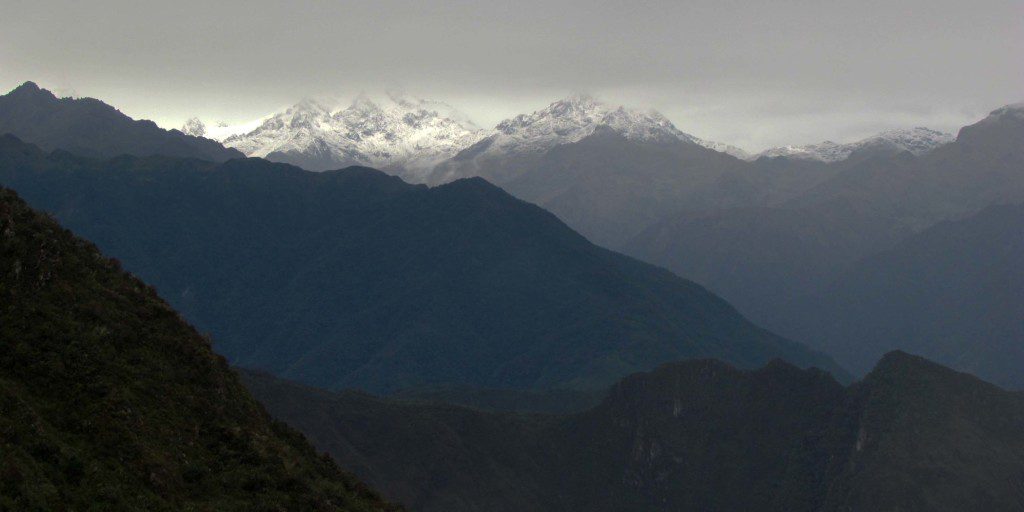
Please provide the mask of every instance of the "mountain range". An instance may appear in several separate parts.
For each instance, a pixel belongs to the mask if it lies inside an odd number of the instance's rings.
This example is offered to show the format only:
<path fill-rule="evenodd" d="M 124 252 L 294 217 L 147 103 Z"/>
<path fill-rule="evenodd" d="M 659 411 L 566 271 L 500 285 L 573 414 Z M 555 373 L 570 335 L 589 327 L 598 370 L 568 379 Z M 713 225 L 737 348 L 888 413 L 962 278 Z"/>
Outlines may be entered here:
<path fill-rule="evenodd" d="M 429 183 L 442 183 L 460 178 L 480 176 L 500 185 L 518 179 L 526 169 L 504 163 L 509 160 L 536 158 L 559 146 L 577 143 L 599 131 L 616 133 L 628 140 L 643 143 L 660 143 L 683 142 L 715 149 L 739 150 L 719 143 L 708 142 L 680 131 L 665 117 L 655 111 L 643 111 L 604 103 L 588 95 L 577 94 L 552 103 L 545 108 L 529 114 L 522 114 L 499 123 L 492 133 L 460 152 L 454 159 L 439 166 L 430 176 Z"/>
<path fill-rule="evenodd" d="M 384 399 L 353 391 L 328 393 L 246 370 L 240 379 L 274 416 L 299 428 L 318 447 L 389 497 L 418 511 L 679 509 L 792 511 L 901 510 L 1015 510 L 1024 505 L 1024 442 L 1024 397 L 901 351 L 885 355 L 864 380 L 845 388 L 825 372 L 773 361 L 758 370 L 742 370 L 714 360 L 690 360 L 627 377 L 611 387 L 601 404 L 581 412 L 555 415 L 511 414 L 419 401 Z M 0 504 L 9 509 L 60 509 L 102 506 L 105 510 L 254 510 L 397 510 L 328 459 L 317 457 L 302 437 L 268 418 L 202 336 L 189 326 L 147 285 L 124 272 L 119 263 L 30 208 L 7 189 L 0 189 L 1 293 L 8 295 L 0 312 L 0 439 L 3 449 Z"/>
<path fill-rule="evenodd" d="M 307 101 L 248 130 L 190 122 L 182 132 L 131 119 L 95 99 L 60 99 L 28 82 L 0 99 L 0 126 L 38 144 L 0 133 L 0 182 L 97 244 L 84 242 L 0 187 L 0 496 L 1 510 L 395 510 L 358 479 L 416 510 L 810 510 L 1024 510 L 1024 397 L 895 348 L 909 350 L 1007 387 L 1022 388 L 1024 308 L 1024 105 L 1010 105 L 961 130 L 953 142 L 925 129 L 891 133 L 843 148 L 833 144 L 745 161 L 678 130 L 662 117 L 576 96 L 482 132 L 436 104 L 394 95 L 335 110 Z M 318 147 L 324 162 L 335 158 L 374 159 L 389 172 L 360 167 L 315 172 L 240 154 L 200 135 L 231 133 L 261 148 Z M 356 474 L 351 476 L 258 406 L 241 382 L 272 412 Z M 592 240 L 663 264 L 710 287 L 598 246 Z M 808 345 L 827 350 L 864 379 L 854 383 L 840 366 Z M 473 135 L 444 147 L 436 141 L 458 131 L 453 122 Z M 243 368 L 240 381 L 210 346 Z"/>
<path fill-rule="evenodd" d="M 610 128 L 633 140 L 679 139 L 742 157 L 750 156 L 735 146 L 701 139 L 678 130 L 660 113 L 604 103 L 586 94 L 573 94 L 531 114 L 524 114 L 502 121 L 492 130 L 481 129 L 465 115 L 443 102 L 422 99 L 405 93 L 389 92 L 375 97 L 362 93 L 347 108 L 335 109 L 315 99 L 306 99 L 283 111 L 266 116 L 258 125 L 227 126 L 210 129 L 198 118 L 191 118 L 182 129 L 185 133 L 202 136 L 216 132 L 218 140 L 251 156 L 292 164 L 314 171 L 336 169 L 352 165 L 370 166 L 396 174 L 411 182 L 441 183 L 462 177 L 486 176 L 478 173 L 456 176 L 432 170 L 436 165 L 467 149 L 471 150 L 483 139 L 491 154 L 501 152 L 515 154 L 542 152 L 556 146 L 575 142 L 591 134 L 599 126 Z"/>
<path fill-rule="evenodd" d="M 824 141 L 816 144 L 778 146 L 754 154 L 730 144 L 706 140 L 680 131 L 660 113 L 605 103 L 587 94 L 577 93 L 552 103 L 543 109 L 503 120 L 490 130 L 481 129 L 466 116 L 445 103 L 418 98 L 402 92 L 388 92 L 373 100 L 363 92 L 345 109 L 334 109 L 316 100 L 306 99 L 283 111 L 269 115 L 258 122 L 234 126 L 223 124 L 209 127 L 197 117 L 190 119 L 181 130 L 191 135 L 212 137 L 251 156 L 263 157 L 316 171 L 340 168 L 350 165 L 365 165 L 393 172 L 410 181 L 440 183 L 461 177 L 484 176 L 489 170 L 485 164 L 475 173 L 465 171 L 457 175 L 451 167 L 431 173 L 433 167 L 463 150 L 474 156 L 503 156 L 544 152 L 556 146 L 574 143 L 593 133 L 597 127 L 609 128 L 632 140 L 646 141 L 676 139 L 694 143 L 744 160 L 785 157 L 834 163 L 864 149 L 906 151 L 919 155 L 952 141 L 953 135 L 923 127 L 889 130 L 858 141 L 847 143 Z"/>
<path fill-rule="evenodd" d="M 374 511 L 396 510 L 327 458 L 319 456 L 301 435 L 271 418 L 251 396 L 205 338 L 185 323 L 149 286 L 124 272 L 116 261 L 106 258 L 91 244 L 72 235 L 47 216 L 32 210 L 8 189 L 0 188 L 0 499 L 0 510 L 66 510 L 149 511 L 198 510 L 239 511 L 265 510 Z"/>
<path fill-rule="evenodd" d="M 1024 179 L 1021 174 L 1024 106 L 1012 104 L 961 130 L 955 141 L 941 145 L 944 136 L 924 129 L 892 133 L 855 144 L 846 159 L 832 163 L 799 157 L 762 157 L 750 162 L 716 151 L 683 134 L 660 115 L 607 105 L 579 94 L 540 111 L 503 122 L 495 132 L 435 167 L 433 171 L 473 174 L 476 163 L 486 160 L 488 177 L 516 196 L 540 205 L 596 243 L 666 267 L 721 294 L 755 322 L 816 347 L 845 354 L 843 363 L 864 372 L 885 350 L 903 347 L 921 351 L 945 364 L 971 371 L 1008 387 L 1021 385 L 990 356 L 972 359 L 961 355 L 974 352 L 996 355 L 995 346 L 1020 344 L 1012 329 L 999 332 L 1011 337 L 1003 342 L 969 334 L 962 326 L 944 333 L 943 351 L 920 350 L 922 341 L 892 338 L 891 329 L 873 331 L 871 340 L 836 331 L 840 325 L 855 325 L 837 318 L 831 328 L 822 327 L 826 317 L 808 314 L 809 308 L 829 302 L 820 300 L 821 294 L 843 295 L 832 283 L 868 258 L 883 252 L 939 222 L 965 218 L 990 205 L 1024 202 Z M 9 105 L 51 95 L 27 85 L 5 98 Z M 60 100 L 56 105 L 75 113 L 78 100 Z M 430 103 L 393 96 L 391 102 L 424 105 Z M 1021 295 L 1005 292 L 999 295 L 1012 303 Z M 344 111 L 356 113 L 361 100 Z M 1003 321 L 1012 326 L 1016 317 L 1010 314 Z M 871 347 L 855 358 L 858 346 Z M 188 296 L 193 290 L 185 286 L 180 292 Z M 1005 360 L 1016 361 L 1011 350 Z M 98 112 L 117 112 L 107 106 Z M 970 293 L 957 287 L 951 293 Z M 958 286 L 974 286 L 964 280 Z"/>
<path fill-rule="evenodd" d="M 546 208 L 597 244 L 618 249 L 653 224 L 682 210 L 748 204 L 749 193 L 765 197 L 764 191 L 801 192 L 829 176 L 834 170 L 806 168 L 826 160 L 905 151 L 920 155 L 948 140 L 946 135 L 922 128 L 892 131 L 852 144 L 822 143 L 828 152 L 807 149 L 773 150 L 771 155 L 786 154 L 785 163 L 746 163 L 734 158 L 724 158 L 724 153 L 748 160 L 754 157 L 732 146 L 704 140 L 679 130 L 661 114 L 606 103 L 580 93 L 555 102 L 540 110 L 501 121 L 493 130 L 482 130 L 449 105 L 393 92 L 374 98 L 363 94 L 345 108 L 334 109 L 310 98 L 247 127 L 208 127 L 194 118 L 182 130 L 193 135 L 218 134 L 224 144 L 249 156 L 261 157 L 317 171 L 360 165 L 378 168 L 414 183 L 438 184 L 464 177 L 483 177 L 518 197 Z M 140 148 L 131 154 L 152 154 L 151 150 Z M 17 136 L 27 130 L 9 130 Z"/>
<path fill-rule="evenodd" d="M 778 357 L 802 366 L 818 366 L 844 376 L 844 372 L 824 356 L 756 327 L 711 293 L 664 270 L 593 245 L 546 211 L 514 198 L 478 177 L 431 188 L 406 184 L 398 178 L 366 168 L 316 173 L 255 158 L 219 164 L 163 157 L 90 160 L 59 152 L 47 154 L 8 135 L 0 139 L 0 181 L 125 263 L 126 268 L 151 283 L 192 322 L 215 337 L 218 350 L 233 362 L 326 388 L 354 387 L 384 392 L 429 385 L 457 385 L 497 389 L 600 388 L 627 374 L 680 358 L 717 357 L 748 368 Z"/>
<path fill-rule="evenodd" d="M 436 166 L 428 183 L 440 183 L 460 177 L 482 176 L 520 198 L 546 208 L 596 244 L 627 251 L 632 239 L 658 223 L 681 213 L 739 206 L 768 206 L 791 200 L 866 160 L 904 155 L 924 155 L 949 141 L 949 136 L 926 129 L 893 131 L 836 149 L 829 163 L 827 158 L 757 158 L 710 143 L 680 131 L 660 114 L 610 106 L 586 96 L 578 96 L 554 103 L 540 111 L 501 122 L 494 133 Z"/>
<path fill-rule="evenodd" d="M 387 400 L 356 392 L 332 393 L 287 383 L 262 374 L 242 373 L 246 385 L 275 415 L 303 431 L 315 443 L 391 498 L 417 511 L 710 510 L 783 511 L 909 510 L 947 511 L 1018 510 L 1024 507 L 1024 436 L 1024 397 L 900 351 L 886 355 L 863 381 L 845 388 L 822 371 L 798 369 L 777 360 L 758 370 L 742 371 L 717 361 L 698 360 L 664 365 L 649 373 L 632 375 L 613 386 L 602 403 L 586 411 L 565 415 L 513 415 L 431 403 Z"/>
<path fill-rule="evenodd" d="M 984 281 L 996 275 L 1012 276 L 1014 264 L 993 262 L 978 247 L 998 247 L 1009 262 L 1021 258 L 1010 229 L 997 233 L 990 229 L 977 232 L 984 240 L 950 232 L 938 252 L 919 262 L 903 261 L 901 271 L 888 270 L 887 294 L 874 294 L 875 305 L 849 303 L 861 287 L 855 270 L 890 251 L 901 251 L 900 242 L 912 243 L 942 222 L 969 218 L 989 206 L 1024 203 L 1024 107 L 1008 106 L 961 130 L 956 140 L 919 157 L 907 152 L 869 155 L 825 166 L 830 172 L 824 179 L 798 193 L 769 205 L 726 207 L 681 212 L 658 221 L 623 246 L 628 254 L 666 267 L 722 295 L 759 324 L 841 356 L 840 363 L 865 372 L 880 353 L 897 348 L 920 350 L 941 362 L 1008 386 L 1021 387 L 1024 383 L 996 359 L 1024 365 L 1013 350 L 1003 353 L 995 347 L 1021 346 L 1024 340 L 1013 328 L 969 334 L 986 323 L 950 307 L 957 301 L 949 302 L 941 315 L 896 317 L 929 302 L 927 297 L 910 298 L 915 293 L 944 291 L 932 299 L 967 296 L 984 287 L 1004 301 L 999 309 L 1004 325 L 1020 324 L 1024 292 L 1011 279 L 1002 285 Z M 941 251 L 964 255 L 947 280 L 936 274 L 923 283 L 903 277 L 934 269 L 946 257 Z M 830 330 L 823 327 L 816 306 L 834 296 L 851 308 L 845 313 L 833 310 L 837 316 Z M 839 317 L 872 311 L 861 318 L 867 330 Z M 889 329 L 873 329 L 874 323 L 892 322 Z M 774 163 L 775 159 L 760 159 L 756 164 Z M 789 159 L 783 159 L 784 169 L 792 168 Z M 943 349 L 925 350 L 926 343 Z M 981 360 L 993 365 L 982 370 Z M 903 299 L 918 305 L 899 305 Z M 990 354 L 972 359 L 971 353 Z M 840 324 L 849 331 L 838 333 Z"/>

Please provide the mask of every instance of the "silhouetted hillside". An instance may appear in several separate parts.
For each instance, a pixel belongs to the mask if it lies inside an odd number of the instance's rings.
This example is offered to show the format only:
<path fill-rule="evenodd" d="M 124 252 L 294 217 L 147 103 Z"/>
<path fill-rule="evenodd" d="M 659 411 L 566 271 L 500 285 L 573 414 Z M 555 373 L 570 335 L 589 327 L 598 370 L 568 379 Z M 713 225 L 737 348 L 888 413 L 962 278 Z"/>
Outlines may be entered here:
<path fill-rule="evenodd" d="M 0 189 L 0 510 L 312 510 L 363 511 L 392 509 L 361 484 L 312 449 L 299 434 L 271 419 L 244 389 L 222 358 L 211 351 L 208 341 L 189 326 L 145 284 L 122 271 L 116 260 L 108 260 L 91 244 L 77 238 L 44 215 L 34 212 L 9 190 Z"/>

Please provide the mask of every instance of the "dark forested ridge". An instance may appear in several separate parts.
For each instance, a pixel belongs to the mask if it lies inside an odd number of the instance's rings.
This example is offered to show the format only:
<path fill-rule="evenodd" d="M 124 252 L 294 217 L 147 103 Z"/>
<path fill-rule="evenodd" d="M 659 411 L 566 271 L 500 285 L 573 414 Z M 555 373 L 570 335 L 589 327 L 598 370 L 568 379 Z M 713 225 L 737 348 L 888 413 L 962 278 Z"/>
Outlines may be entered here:
<path fill-rule="evenodd" d="M 691 361 L 665 365 L 650 373 L 630 376 L 614 386 L 600 406 L 572 415 L 513 415 L 449 406 L 387 400 L 355 392 L 330 393 L 282 381 L 265 375 L 242 373 L 246 384 L 274 415 L 288 422 L 388 496 L 417 511 L 710 510 L 777 511 L 848 511 L 852 510 L 969 511 L 1024 510 L 1024 397 L 906 353 L 887 354 L 864 380 L 846 388 L 821 371 L 799 369 L 778 361 L 756 371 L 741 371 L 718 361 Z"/>
<path fill-rule="evenodd" d="M 234 158 L 245 158 L 241 152 L 225 147 L 213 140 L 186 135 L 176 130 L 163 130 L 149 120 L 134 120 L 99 100 L 91 98 L 58 98 L 30 81 L 0 97 L 0 134 L 10 133 L 48 150 L 61 149 L 85 156 L 104 157 L 108 158 L 124 154 L 140 156 L 159 155 L 194 158 L 211 161 L 224 161 Z"/>
<path fill-rule="evenodd" d="M 117 262 L 106 258 L 91 244 L 73 236 L 49 218 L 32 210 L 10 190 L 0 188 L 0 510 L 149 510 L 244 511 L 269 510 L 365 511 L 394 509 L 328 459 L 318 455 L 297 432 L 271 419 L 248 393 L 220 356 L 213 354 L 208 341 L 189 326 L 145 284 L 123 272 Z"/>
<path fill-rule="evenodd" d="M 40 151 L 11 137 L 0 139 L 0 181 L 123 261 L 128 269 L 145 279 L 200 328 L 212 333 L 219 350 L 234 362 L 323 387 L 355 387 L 383 391 L 438 385 L 496 388 L 600 388 L 625 375 L 670 361 L 694 357 L 715 357 L 749 368 L 779 356 L 800 366 L 816 365 L 843 374 L 828 358 L 751 325 L 728 304 L 697 285 L 668 272 L 592 245 L 544 210 L 515 199 L 478 177 L 430 189 L 363 167 L 317 174 L 257 159 L 235 160 L 219 165 L 160 157 L 99 161 Z"/>

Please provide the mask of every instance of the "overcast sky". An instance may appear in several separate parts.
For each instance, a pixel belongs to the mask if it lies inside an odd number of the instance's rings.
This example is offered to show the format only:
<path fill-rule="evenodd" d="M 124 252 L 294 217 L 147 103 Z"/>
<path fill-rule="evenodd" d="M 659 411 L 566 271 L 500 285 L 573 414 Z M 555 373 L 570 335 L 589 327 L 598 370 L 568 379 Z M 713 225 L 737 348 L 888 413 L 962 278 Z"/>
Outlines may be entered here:
<path fill-rule="evenodd" d="M 516 113 L 535 110 L 570 92 L 588 92 L 613 102 L 659 109 L 685 132 L 755 150 L 772 145 L 855 139 L 882 129 L 918 124 L 951 131 L 1003 104 L 1024 100 L 1024 0 L 816 1 L 737 2 L 731 0 L 623 2 L 536 0 L 301 2 L 249 1 L 90 1 L 0 0 L 0 87 L 4 92 L 29 79 L 62 95 L 96 96 L 134 117 L 151 119 L 172 128 L 192 116 L 235 123 L 257 118 L 306 97 L 350 98 L 359 92 L 398 87 L 415 94 L 449 102 L 486 127 Z"/>

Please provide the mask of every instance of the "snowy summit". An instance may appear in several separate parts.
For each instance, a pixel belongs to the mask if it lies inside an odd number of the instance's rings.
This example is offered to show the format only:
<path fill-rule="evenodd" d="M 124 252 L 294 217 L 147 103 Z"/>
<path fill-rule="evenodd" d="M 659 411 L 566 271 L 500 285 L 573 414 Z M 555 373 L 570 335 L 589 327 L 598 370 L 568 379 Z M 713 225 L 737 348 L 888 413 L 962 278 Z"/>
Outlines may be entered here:
<path fill-rule="evenodd" d="M 844 160 L 856 151 L 873 148 L 884 149 L 893 149 L 899 151 L 907 151 L 915 155 L 921 155 L 939 146 L 952 142 L 954 135 L 922 127 L 917 127 L 910 129 L 899 129 L 887 131 L 874 136 L 850 143 L 837 143 L 830 140 L 815 144 L 800 146 L 783 146 L 769 149 L 759 153 L 756 157 L 784 157 L 800 159 L 817 160 L 830 163 Z"/>
<path fill-rule="evenodd" d="M 604 103 L 586 94 L 576 94 L 550 104 L 545 108 L 529 114 L 522 114 L 497 124 L 489 150 L 497 152 L 514 153 L 543 151 L 558 145 L 576 142 L 592 134 L 598 126 L 609 127 L 628 139 L 649 142 L 673 140 L 681 140 L 738 156 L 746 154 L 738 148 L 720 143 L 704 140 L 678 130 L 666 117 L 655 111 L 645 111 Z"/>
<path fill-rule="evenodd" d="M 316 100 L 306 99 L 286 110 L 268 117 L 252 130 L 222 139 L 226 146 L 236 148 L 247 155 L 291 163 L 310 170 L 327 170 L 353 165 L 364 165 L 390 171 L 410 181 L 422 181 L 422 174 L 480 138 L 481 130 L 464 116 L 444 103 L 420 99 L 405 94 L 390 93 L 379 99 L 360 94 L 346 109 L 334 110 Z"/>

